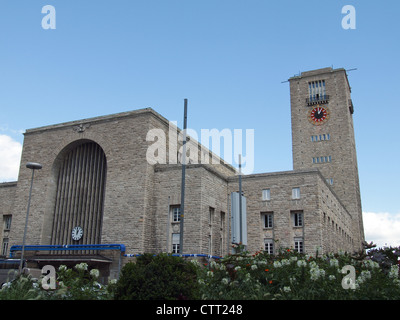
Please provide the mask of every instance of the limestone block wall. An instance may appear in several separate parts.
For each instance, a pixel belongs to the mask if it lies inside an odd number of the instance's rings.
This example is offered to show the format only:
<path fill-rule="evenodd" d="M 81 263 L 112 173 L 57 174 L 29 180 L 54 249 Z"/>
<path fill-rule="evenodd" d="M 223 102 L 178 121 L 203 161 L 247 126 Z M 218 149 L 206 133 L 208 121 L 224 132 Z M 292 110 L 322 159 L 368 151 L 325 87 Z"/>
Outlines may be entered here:
<path fill-rule="evenodd" d="M 13 225 L 12 216 L 11 219 L 11 228 L 6 224 L 6 220 L 11 216 L 15 201 L 15 194 L 17 183 L 15 182 L 8 182 L 6 183 L 0 183 L 0 256 L 7 256 L 9 251 L 9 243 L 8 245 L 10 230 Z"/>
<path fill-rule="evenodd" d="M 242 177 L 242 190 L 247 202 L 247 216 L 248 250 L 252 252 L 264 249 L 264 239 L 271 238 L 275 241 L 275 250 L 281 248 L 294 248 L 294 238 L 303 238 L 304 252 L 314 254 L 318 247 L 325 251 L 330 250 L 347 249 L 351 245 L 340 240 L 337 236 L 336 228 L 327 228 L 324 224 L 324 216 L 335 220 L 339 227 L 351 234 L 351 218 L 337 198 L 327 185 L 318 170 L 299 170 L 293 171 L 251 175 Z M 263 224 L 263 214 L 273 214 L 273 228 L 265 228 Z M 303 213 L 303 226 L 294 226 L 293 214 L 297 212 Z M 238 181 L 237 177 L 230 177 L 229 182 L 229 192 L 238 191 Z M 300 188 L 300 199 L 292 199 L 292 188 Z M 262 200 L 262 189 L 270 189 L 270 200 Z"/>

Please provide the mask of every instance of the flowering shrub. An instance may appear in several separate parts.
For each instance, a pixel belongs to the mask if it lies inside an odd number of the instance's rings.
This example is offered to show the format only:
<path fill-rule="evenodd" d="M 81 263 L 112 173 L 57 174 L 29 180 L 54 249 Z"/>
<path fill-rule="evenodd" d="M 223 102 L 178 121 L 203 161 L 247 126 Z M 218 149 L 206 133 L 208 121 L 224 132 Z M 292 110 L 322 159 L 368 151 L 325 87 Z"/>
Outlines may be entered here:
<path fill-rule="evenodd" d="M 60 266 L 57 271 L 57 287 L 55 291 L 47 291 L 47 296 L 57 299 L 76 300 L 98 300 L 111 298 L 106 286 L 101 285 L 97 280 L 99 276 L 99 270 L 93 269 L 89 271 L 87 263 L 81 263 L 72 268 L 68 268 L 64 265 Z"/>
<path fill-rule="evenodd" d="M 227 256 L 218 261 L 213 261 L 199 272 L 198 280 L 201 285 L 201 291 L 202 299 L 249 299 L 253 300 L 264 299 L 333 299 L 337 300 L 352 299 L 400 299 L 400 283 L 397 264 L 392 264 L 386 273 L 378 263 L 369 257 L 361 260 L 346 253 L 331 254 L 319 256 L 300 254 L 290 249 L 284 249 L 276 257 L 261 252 L 251 255 L 247 252 L 242 252 Z M 354 280 L 349 273 L 345 269 L 354 270 Z"/>
<path fill-rule="evenodd" d="M 22 275 L 3 286 L 0 291 L 0 300 L 10 299 L 15 300 L 37 299 L 54 300 L 88 300 L 111 299 L 112 295 L 110 289 L 113 286 L 104 286 L 97 282 L 100 272 L 96 269 L 88 270 L 88 265 L 85 263 L 81 263 L 72 268 L 68 268 L 64 265 L 60 266 L 57 271 L 56 288 L 45 290 L 42 284 L 42 278 L 38 279 L 34 279 L 29 275 Z"/>
<path fill-rule="evenodd" d="M 17 276 L 12 282 L 8 282 L 3 285 L 0 289 L 0 300 L 31 300 L 40 298 L 40 293 L 38 289 L 38 284 L 28 276 Z"/>
<path fill-rule="evenodd" d="M 182 258 L 161 254 L 156 256 L 145 254 L 139 257 L 135 263 L 129 263 L 124 266 L 119 280 L 105 286 L 98 283 L 99 271 L 95 269 L 89 270 L 87 263 L 81 263 L 72 268 L 61 265 L 57 271 L 56 290 L 43 290 L 40 279 L 36 281 L 28 276 L 20 276 L 15 280 L 4 285 L 0 290 L 0 300 L 9 299 L 17 300 L 24 299 L 69 299 L 73 300 L 114 299 L 161 299 L 254 300 L 273 299 L 277 300 L 306 299 L 327 299 L 331 300 L 364 299 L 400 299 L 400 284 L 398 258 L 400 254 L 400 248 L 373 249 L 356 255 L 340 252 L 336 254 L 314 255 L 301 254 L 290 249 L 281 250 L 277 255 L 269 255 L 263 252 L 252 254 L 244 251 L 239 247 L 235 254 L 204 264 L 196 260 L 186 261 Z"/>

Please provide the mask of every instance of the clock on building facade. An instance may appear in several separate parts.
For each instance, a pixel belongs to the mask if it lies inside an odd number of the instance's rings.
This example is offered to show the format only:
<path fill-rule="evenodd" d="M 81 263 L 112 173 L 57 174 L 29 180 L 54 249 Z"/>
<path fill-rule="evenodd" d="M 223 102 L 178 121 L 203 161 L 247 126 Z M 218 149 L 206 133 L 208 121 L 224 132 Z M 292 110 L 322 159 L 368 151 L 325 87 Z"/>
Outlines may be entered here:
<path fill-rule="evenodd" d="M 313 108 L 312 108 L 310 112 L 309 113 L 309 118 L 310 122 L 316 125 L 320 125 L 324 123 L 328 120 L 329 116 L 329 111 L 327 107 L 317 106 Z"/>

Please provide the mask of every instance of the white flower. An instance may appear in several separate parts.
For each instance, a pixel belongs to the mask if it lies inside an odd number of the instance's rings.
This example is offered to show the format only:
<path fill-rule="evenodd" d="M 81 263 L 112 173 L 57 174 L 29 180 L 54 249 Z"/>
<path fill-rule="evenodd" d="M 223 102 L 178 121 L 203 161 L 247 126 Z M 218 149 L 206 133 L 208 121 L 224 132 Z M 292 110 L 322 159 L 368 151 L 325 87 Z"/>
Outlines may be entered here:
<path fill-rule="evenodd" d="M 307 266 L 307 262 L 304 260 L 298 260 L 297 263 L 298 268 L 299 267 L 303 267 Z"/>
<path fill-rule="evenodd" d="M 357 278 L 356 283 L 357 284 L 359 285 L 360 284 L 364 283 L 366 280 L 371 278 L 371 274 L 370 271 L 364 271 L 366 270 L 362 271 L 359 277 Z"/>
<path fill-rule="evenodd" d="M 317 266 L 316 267 L 312 267 L 310 270 L 310 279 L 314 281 L 321 277 L 321 278 L 325 276 L 325 270 L 321 269 Z"/>
<path fill-rule="evenodd" d="M 282 266 L 282 264 L 278 261 L 274 261 L 273 266 L 276 268 L 278 268 Z"/>
<path fill-rule="evenodd" d="M 392 265 L 389 273 L 389 278 L 396 279 L 398 278 L 399 269 L 397 265 Z"/>
<path fill-rule="evenodd" d="M 233 269 L 236 271 L 240 270 L 242 268 L 239 266 L 237 266 Z"/>
<path fill-rule="evenodd" d="M 220 281 L 224 284 L 227 285 L 229 283 L 229 279 L 228 278 L 224 278 Z"/>
<path fill-rule="evenodd" d="M 286 259 L 282 259 L 281 262 L 282 266 L 286 265 L 290 265 L 290 260 Z"/>
<path fill-rule="evenodd" d="M 88 267 L 87 263 L 81 263 L 79 264 L 78 264 L 74 267 L 78 270 L 87 270 L 88 268 Z"/>
<path fill-rule="evenodd" d="M 335 275 L 329 275 L 329 280 L 335 280 L 336 279 Z"/>
<path fill-rule="evenodd" d="M 63 265 L 60 265 L 59 268 L 60 271 L 66 271 L 67 270 L 67 266 Z"/>
<path fill-rule="evenodd" d="M 207 273 L 208 278 L 209 277 L 213 277 L 214 276 L 213 272 L 209 271 Z"/>
<path fill-rule="evenodd" d="M 97 269 L 92 269 L 90 272 L 90 276 L 91 276 L 96 279 L 99 277 L 99 270 Z"/>
<path fill-rule="evenodd" d="M 339 263 L 337 259 L 331 259 L 330 262 L 330 266 L 333 267 L 338 267 L 339 265 Z"/>
<path fill-rule="evenodd" d="M 257 265 L 252 265 L 251 268 L 251 270 L 255 270 L 258 269 Z"/>
<path fill-rule="evenodd" d="M 283 289 L 284 292 L 291 292 L 291 288 L 287 286 L 284 286 Z"/>
<path fill-rule="evenodd" d="M 197 261 L 199 260 L 193 259 L 189 261 L 191 262 L 191 263 L 197 266 L 198 266 L 201 264 Z"/>
<path fill-rule="evenodd" d="M 367 260 L 363 261 L 363 266 L 368 269 L 375 269 L 380 268 L 379 265 L 380 264 L 376 262 L 371 260 Z"/>

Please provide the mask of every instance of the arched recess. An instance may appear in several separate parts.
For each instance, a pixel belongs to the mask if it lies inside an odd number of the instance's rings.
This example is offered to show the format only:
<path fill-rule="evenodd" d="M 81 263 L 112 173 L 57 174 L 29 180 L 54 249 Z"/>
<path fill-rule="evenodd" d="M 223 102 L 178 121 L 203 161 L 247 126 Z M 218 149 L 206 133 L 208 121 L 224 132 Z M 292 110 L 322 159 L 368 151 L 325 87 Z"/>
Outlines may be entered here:
<path fill-rule="evenodd" d="M 54 162 L 53 171 L 56 178 L 56 184 L 54 205 L 50 243 L 54 245 L 63 244 L 100 244 L 105 190 L 107 170 L 107 163 L 105 154 L 102 148 L 96 143 L 91 140 L 83 139 L 71 143 L 61 151 Z M 81 237 L 77 240 L 72 238 L 72 230 L 76 227 L 81 228 L 83 232 Z"/>

